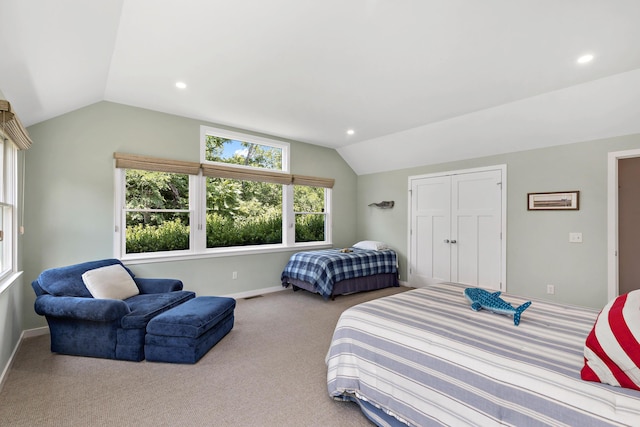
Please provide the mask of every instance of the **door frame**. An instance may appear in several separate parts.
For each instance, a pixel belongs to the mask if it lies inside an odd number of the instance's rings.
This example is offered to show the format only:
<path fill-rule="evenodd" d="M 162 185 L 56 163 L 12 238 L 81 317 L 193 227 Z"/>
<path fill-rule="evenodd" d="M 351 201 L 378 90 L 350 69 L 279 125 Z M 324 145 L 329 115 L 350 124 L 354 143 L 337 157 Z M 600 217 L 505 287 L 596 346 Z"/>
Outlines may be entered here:
<path fill-rule="evenodd" d="M 501 253 L 500 290 L 505 293 L 507 289 L 507 269 L 506 265 L 507 235 L 507 164 L 500 164 L 491 166 L 466 169 L 454 170 L 418 175 L 413 175 L 408 177 L 408 194 L 409 192 L 408 202 L 407 253 L 408 255 L 407 260 L 410 265 L 412 257 L 411 246 L 412 248 L 412 232 L 411 228 L 412 220 L 412 199 L 411 195 L 412 185 L 412 180 L 445 176 L 466 174 L 496 170 L 500 170 L 502 175 L 501 196 Z M 407 270 L 408 276 L 408 282 L 411 283 L 411 265 L 408 266 Z"/>
<path fill-rule="evenodd" d="M 608 300 L 612 300 L 619 295 L 619 274 L 618 241 L 618 160 L 623 159 L 640 157 L 640 149 L 632 149 L 623 151 L 611 152 L 608 153 L 608 179 L 607 202 L 607 244 L 608 252 L 607 256 L 608 260 Z"/>

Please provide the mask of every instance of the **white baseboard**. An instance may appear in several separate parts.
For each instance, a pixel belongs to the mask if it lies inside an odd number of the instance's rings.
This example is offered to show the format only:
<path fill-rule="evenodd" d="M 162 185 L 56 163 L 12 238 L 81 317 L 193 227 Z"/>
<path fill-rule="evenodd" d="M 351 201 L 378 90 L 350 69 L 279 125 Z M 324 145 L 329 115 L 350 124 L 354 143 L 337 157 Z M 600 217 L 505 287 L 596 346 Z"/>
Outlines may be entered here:
<path fill-rule="evenodd" d="M 49 333 L 49 327 L 43 327 L 23 331 L 22 332 L 18 341 L 15 346 L 7 364 L 2 372 L 0 376 L 0 392 L 4 385 L 7 376 L 14 362 L 16 354 L 20 348 L 22 341 L 26 338 L 44 335 Z"/>
<path fill-rule="evenodd" d="M 273 287 L 265 288 L 238 293 L 230 294 L 223 296 L 239 299 L 254 297 L 260 295 L 287 290 L 288 289 L 281 286 L 275 286 Z"/>
<path fill-rule="evenodd" d="M 285 288 L 281 286 L 273 286 L 275 287 L 264 288 L 256 290 L 249 291 L 238 293 L 223 295 L 224 296 L 239 299 L 249 298 L 269 293 L 284 291 L 291 288 Z M 399 286 L 410 287 L 407 281 L 399 281 Z"/>
<path fill-rule="evenodd" d="M 45 327 L 36 328 L 23 331 L 21 338 L 21 339 L 44 335 L 46 335 L 50 332 L 48 326 L 43 326 Z"/>
<path fill-rule="evenodd" d="M 223 295 L 224 296 L 239 299 L 249 298 L 264 294 L 282 291 L 286 290 L 291 288 L 285 288 L 281 286 L 273 286 L 275 287 L 264 288 L 256 290 L 249 291 L 238 293 Z M 399 286 L 410 287 L 407 281 L 399 281 Z"/>

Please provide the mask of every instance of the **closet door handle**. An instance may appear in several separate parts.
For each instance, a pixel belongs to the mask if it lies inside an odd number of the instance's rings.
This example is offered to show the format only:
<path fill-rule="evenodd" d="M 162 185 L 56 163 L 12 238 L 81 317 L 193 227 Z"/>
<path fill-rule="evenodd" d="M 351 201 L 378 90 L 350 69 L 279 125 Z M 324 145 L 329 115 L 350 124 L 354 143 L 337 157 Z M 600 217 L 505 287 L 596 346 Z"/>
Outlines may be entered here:
<path fill-rule="evenodd" d="M 451 240 L 452 245 L 453 244 L 457 243 L 457 241 L 455 240 Z"/>
<path fill-rule="evenodd" d="M 449 239 L 445 239 L 444 242 L 445 243 L 450 243 L 450 240 Z"/>

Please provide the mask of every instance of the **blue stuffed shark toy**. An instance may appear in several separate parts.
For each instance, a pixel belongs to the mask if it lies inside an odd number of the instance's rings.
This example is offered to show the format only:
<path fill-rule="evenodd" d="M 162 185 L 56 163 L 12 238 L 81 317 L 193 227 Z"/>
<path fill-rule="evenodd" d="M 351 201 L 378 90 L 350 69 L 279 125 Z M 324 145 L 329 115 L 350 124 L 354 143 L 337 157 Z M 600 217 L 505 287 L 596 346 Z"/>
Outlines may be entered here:
<path fill-rule="evenodd" d="M 501 293 L 500 291 L 492 293 L 480 288 L 467 288 L 463 291 L 465 296 L 471 303 L 471 307 L 474 311 L 478 311 L 481 309 L 486 309 L 493 312 L 513 316 L 515 326 L 519 325 L 522 312 L 531 305 L 531 301 L 526 302 L 520 306 L 516 308 L 499 297 Z"/>

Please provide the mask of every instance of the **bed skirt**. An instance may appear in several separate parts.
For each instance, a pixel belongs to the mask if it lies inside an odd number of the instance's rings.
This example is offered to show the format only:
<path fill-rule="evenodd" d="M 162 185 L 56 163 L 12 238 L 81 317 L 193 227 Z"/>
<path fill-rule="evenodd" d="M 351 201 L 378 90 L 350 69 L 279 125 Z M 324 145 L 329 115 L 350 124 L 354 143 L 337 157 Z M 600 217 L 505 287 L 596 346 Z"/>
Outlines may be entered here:
<path fill-rule="evenodd" d="M 332 300 L 337 295 L 341 295 L 358 292 L 375 290 L 395 286 L 399 286 L 398 277 L 397 273 L 383 273 L 375 275 L 350 279 L 346 279 L 335 283 L 333 289 L 331 296 Z M 293 278 L 288 278 L 287 282 L 292 285 L 294 290 L 303 289 L 314 293 L 318 293 L 313 284 Z"/>

